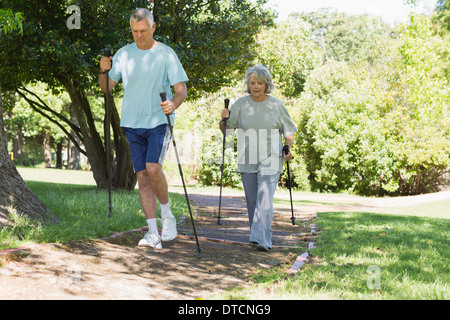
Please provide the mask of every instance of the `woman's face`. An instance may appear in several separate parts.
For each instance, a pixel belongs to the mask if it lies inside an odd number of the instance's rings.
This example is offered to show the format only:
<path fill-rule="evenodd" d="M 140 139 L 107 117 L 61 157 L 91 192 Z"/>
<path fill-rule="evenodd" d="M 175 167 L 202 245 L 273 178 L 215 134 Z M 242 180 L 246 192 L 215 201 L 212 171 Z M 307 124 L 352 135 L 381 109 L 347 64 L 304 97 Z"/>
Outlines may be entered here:
<path fill-rule="evenodd" d="M 266 86 L 267 86 L 265 82 L 265 81 L 258 79 L 255 78 L 254 74 L 251 74 L 249 78 L 249 82 L 248 84 L 251 96 L 255 97 L 256 98 L 261 98 L 265 96 Z"/>

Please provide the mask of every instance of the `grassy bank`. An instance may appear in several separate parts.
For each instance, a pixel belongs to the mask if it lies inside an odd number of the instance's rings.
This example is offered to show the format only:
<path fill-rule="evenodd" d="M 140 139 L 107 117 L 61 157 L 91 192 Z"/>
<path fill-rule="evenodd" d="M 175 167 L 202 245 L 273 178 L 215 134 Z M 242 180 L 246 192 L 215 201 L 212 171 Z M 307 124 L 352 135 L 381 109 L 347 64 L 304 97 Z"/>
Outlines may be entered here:
<path fill-rule="evenodd" d="M 108 192 L 100 189 L 88 183 L 84 184 L 72 184 L 51 182 L 33 181 L 25 180 L 28 186 L 47 206 L 50 210 L 59 220 L 59 224 L 49 225 L 40 225 L 27 218 L 13 214 L 10 218 L 10 224 L 3 226 L 0 232 L 0 250 L 22 246 L 33 243 L 60 242 L 78 239 L 86 239 L 104 237 L 117 232 L 138 228 L 147 225 L 141 208 L 137 191 L 114 191 L 112 197 L 113 217 L 108 219 Z M 176 216 L 187 212 L 186 199 L 181 195 L 171 192 L 170 197 L 172 210 Z M 54 170 L 54 174 L 45 178 L 52 181 L 74 181 L 72 180 L 64 180 L 65 175 L 74 175 L 74 173 Z M 42 171 L 38 170 L 33 174 L 33 179 L 39 179 L 38 175 L 42 175 Z M 85 181 L 82 173 L 76 180 Z M 62 173 L 62 177 L 58 174 Z"/>
<path fill-rule="evenodd" d="M 219 298 L 228 299 L 404 299 L 448 300 L 450 296 L 450 256 L 448 232 L 450 228 L 450 219 L 445 219 L 370 213 L 366 212 L 362 213 L 325 212 L 319 214 L 316 222 L 320 233 L 317 240 L 315 249 L 311 250 L 312 258 L 295 276 L 287 276 L 288 264 L 275 269 L 262 271 L 251 278 L 252 286 L 245 289 L 232 290 Z"/>

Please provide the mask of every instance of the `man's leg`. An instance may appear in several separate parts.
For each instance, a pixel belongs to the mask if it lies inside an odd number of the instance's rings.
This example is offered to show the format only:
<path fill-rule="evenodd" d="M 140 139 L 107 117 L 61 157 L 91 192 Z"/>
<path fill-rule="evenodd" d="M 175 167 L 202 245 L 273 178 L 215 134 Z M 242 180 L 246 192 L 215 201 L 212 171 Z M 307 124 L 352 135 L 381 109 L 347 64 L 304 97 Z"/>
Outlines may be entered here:
<path fill-rule="evenodd" d="M 160 164 L 152 163 L 146 163 L 146 172 L 148 177 L 149 177 L 152 188 L 154 194 L 161 204 L 166 204 L 169 202 L 168 191 L 168 186 L 166 178 L 164 173 Z M 156 215 L 156 210 L 155 213 Z"/>
<path fill-rule="evenodd" d="M 165 175 L 160 164 L 152 163 L 146 163 L 146 171 L 150 180 L 153 192 L 155 197 L 159 200 L 161 211 L 162 233 L 161 237 L 163 241 L 168 241 L 173 240 L 177 236 L 176 223 L 176 219 L 173 215 L 169 204 L 168 183 Z M 156 202 L 155 204 L 154 211 L 156 216 Z"/>
<path fill-rule="evenodd" d="M 146 170 L 143 170 L 137 173 L 139 189 L 139 195 L 141 204 L 149 229 L 147 233 L 144 238 L 139 241 L 139 246 L 149 246 L 153 247 L 157 249 L 162 249 L 161 238 L 158 231 L 157 222 L 156 206 L 157 206 L 155 194 L 153 190 L 152 184 Z"/>
<path fill-rule="evenodd" d="M 139 190 L 139 195 L 142 208 L 146 219 L 156 219 L 157 215 L 157 205 L 155 192 L 154 192 L 150 178 L 146 170 L 144 170 L 137 173 L 138 182 Z"/>

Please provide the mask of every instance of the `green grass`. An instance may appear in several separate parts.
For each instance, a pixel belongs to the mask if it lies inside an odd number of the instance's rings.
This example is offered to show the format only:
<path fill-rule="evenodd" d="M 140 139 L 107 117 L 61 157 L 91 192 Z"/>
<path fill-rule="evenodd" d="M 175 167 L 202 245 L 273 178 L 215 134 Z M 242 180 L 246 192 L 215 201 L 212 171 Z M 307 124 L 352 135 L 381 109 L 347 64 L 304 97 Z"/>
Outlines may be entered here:
<path fill-rule="evenodd" d="M 108 206 L 109 199 L 107 190 L 101 190 L 91 185 L 77 185 L 48 182 L 26 181 L 29 187 L 47 206 L 50 210 L 59 220 L 59 224 L 43 225 L 35 222 L 30 219 L 13 214 L 8 225 L 3 226 L 0 232 L 0 250 L 27 245 L 32 243 L 61 242 L 73 240 L 105 237 L 116 232 L 125 231 L 141 227 L 146 225 L 145 219 L 142 212 L 137 191 L 113 191 L 112 198 L 113 216 L 108 218 Z M 181 194 L 170 193 L 171 209 L 177 217 L 187 212 L 186 200 Z"/>
<path fill-rule="evenodd" d="M 420 204 L 412 206 L 409 206 L 401 208 L 394 208 L 386 210 L 386 212 L 394 214 L 405 215 L 417 216 L 432 217 L 446 218 L 450 218 L 450 199 L 446 200 L 443 200 L 430 202 L 425 204 Z"/>
<path fill-rule="evenodd" d="M 220 298 L 260 299 L 407 299 L 446 300 L 450 298 L 449 238 L 450 220 L 446 219 L 417 217 L 384 214 L 351 212 L 353 213 L 320 213 L 316 222 L 320 232 L 315 249 L 311 250 L 312 260 L 293 276 L 287 276 L 286 269 L 290 266 L 285 266 L 275 269 L 261 271 L 250 279 L 254 286 L 244 289 L 233 289 Z"/>

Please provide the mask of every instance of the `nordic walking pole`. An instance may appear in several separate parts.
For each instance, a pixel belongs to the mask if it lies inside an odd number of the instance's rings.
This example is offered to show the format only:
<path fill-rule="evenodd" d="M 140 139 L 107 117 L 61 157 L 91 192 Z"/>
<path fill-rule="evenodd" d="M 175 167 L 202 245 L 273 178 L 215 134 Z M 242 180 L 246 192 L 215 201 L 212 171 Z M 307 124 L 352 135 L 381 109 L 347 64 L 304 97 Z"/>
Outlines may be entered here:
<path fill-rule="evenodd" d="M 111 191 L 112 187 L 111 166 L 111 161 L 110 157 L 111 153 L 111 139 L 110 134 L 111 116 L 111 112 L 109 102 L 109 74 L 107 70 L 106 75 L 106 86 L 105 109 L 106 127 L 105 134 L 105 138 L 106 160 L 107 174 L 108 182 L 109 204 L 108 208 L 109 210 L 108 217 L 111 218 L 112 216 L 112 198 Z M 111 49 L 105 49 L 104 56 L 109 58 L 111 55 Z"/>
<path fill-rule="evenodd" d="M 223 179 L 224 163 L 225 154 L 226 134 L 227 124 L 227 120 L 225 117 L 224 122 L 223 142 L 222 157 L 221 171 L 220 190 L 219 202 L 218 213 L 218 218 L 217 223 L 218 225 L 222 225 L 221 218 L 221 210 L 222 190 Z M 225 109 L 228 109 L 229 104 L 230 100 L 228 99 L 224 99 L 225 105 Z"/>
<path fill-rule="evenodd" d="M 197 258 L 201 258 L 201 250 L 199 242 L 192 213 L 190 203 L 187 192 L 183 176 L 183 174 L 177 150 L 176 143 L 174 137 L 173 130 L 170 119 L 169 115 L 166 115 L 167 117 L 168 124 L 171 134 L 176 157 L 183 186 L 187 203 L 191 220 L 195 238 L 197 246 L 198 254 Z M 166 101 L 166 93 L 161 91 L 160 95 L 162 102 Z"/>
<path fill-rule="evenodd" d="M 289 165 L 289 161 L 285 161 L 287 162 L 288 183 L 288 185 L 290 196 L 290 200 L 292 216 L 291 215 L 292 225 L 295 225 L 295 219 L 296 219 L 294 215 L 293 206 L 292 194 L 291 187 L 290 170 Z M 289 152 L 289 146 L 287 145 L 286 144 L 283 148 L 283 152 L 284 152 L 286 156 Z"/>

